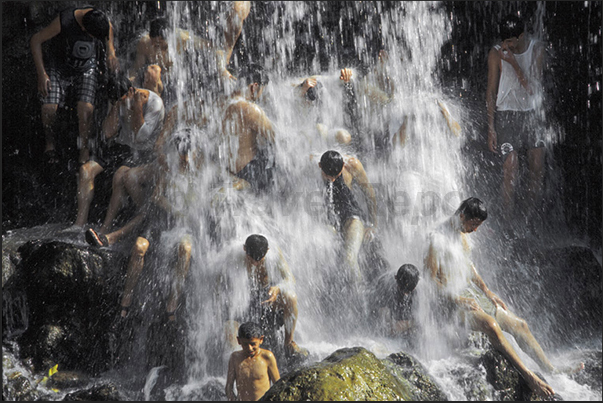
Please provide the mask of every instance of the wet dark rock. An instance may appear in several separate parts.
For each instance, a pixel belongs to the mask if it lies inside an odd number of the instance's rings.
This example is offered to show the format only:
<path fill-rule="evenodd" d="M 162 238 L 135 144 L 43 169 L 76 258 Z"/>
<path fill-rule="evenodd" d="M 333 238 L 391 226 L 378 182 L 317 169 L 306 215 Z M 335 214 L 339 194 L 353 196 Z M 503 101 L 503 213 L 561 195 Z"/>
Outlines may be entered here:
<path fill-rule="evenodd" d="M 8 375 L 5 383 L 3 383 L 3 401 L 10 397 L 10 400 L 21 401 L 33 401 L 39 399 L 39 394 L 28 378 L 18 371 L 15 371 Z"/>
<path fill-rule="evenodd" d="M 446 395 L 428 373 L 421 363 L 411 355 L 404 352 L 389 355 L 383 362 L 397 378 L 403 382 L 408 382 L 411 386 L 410 390 L 412 394 L 412 400 L 425 401 L 449 401 Z"/>
<path fill-rule="evenodd" d="M 590 386 L 593 390 L 602 391 L 602 383 L 603 377 L 602 372 L 603 356 L 601 351 L 591 350 L 593 351 L 586 351 L 579 355 L 579 359 L 585 364 L 585 369 L 571 376 L 577 383 Z"/>
<path fill-rule="evenodd" d="M 375 357 L 371 352 L 361 347 L 339 349 L 322 361 L 299 368 L 283 376 L 260 400 L 267 401 L 287 401 L 310 400 L 315 401 L 338 400 L 386 400 L 391 401 L 410 400 L 412 395 L 408 387 L 391 374 L 383 362 Z"/>
<path fill-rule="evenodd" d="M 603 316 L 602 267 L 590 248 L 576 245 L 560 247 L 531 247 L 529 241 L 524 239 L 508 252 L 512 257 L 507 260 L 499 259 L 501 267 L 492 273 L 486 272 L 488 263 L 483 263 L 482 275 L 491 286 L 508 304 L 514 312 L 526 320 L 535 336 L 546 350 L 572 345 L 579 345 L 585 340 L 599 340 L 603 331 Z M 487 279 L 488 275 L 493 275 L 492 282 Z"/>
<path fill-rule="evenodd" d="M 111 384 L 105 384 L 92 387 L 89 389 L 79 391 L 67 394 L 63 399 L 63 401 L 124 401 L 126 400 L 115 385 Z"/>
<path fill-rule="evenodd" d="M 497 392 L 498 396 L 498 400 L 505 401 L 522 401 L 535 400 L 527 383 L 520 375 L 510 362 L 503 357 L 498 351 L 491 349 L 487 349 L 481 357 L 481 362 L 486 371 L 486 378 L 488 381 Z"/>
<path fill-rule="evenodd" d="M 47 386 L 51 388 L 59 389 L 78 388 L 83 386 L 90 382 L 90 378 L 85 374 L 79 372 L 71 371 L 58 371 L 49 378 L 47 382 Z"/>
<path fill-rule="evenodd" d="M 3 324 L 10 324 L 15 330 L 11 334 L 3 332 L 3 337 L 14 337 L 22 347 L 21 353 L 25 357 L 31 357 L 37 370 L 43 371 L 57 364 L 66 370 L 75 370 L 95 374 L 108 368 L 109 362 L 107 330 L 116 310 L 122 279 L 123 256 L 110 250 L 103 250 L 57 241 L 39 241 L 33 240 L 23 244 L 18 250 L 21 259 L 13 275 L 3 288 L 3 295 L 20 296 L 24 307 L 17 318 L 8 316 L 17 312 L 3 309 Z M 18 324 L 20 318 L 24 323 Z"/>

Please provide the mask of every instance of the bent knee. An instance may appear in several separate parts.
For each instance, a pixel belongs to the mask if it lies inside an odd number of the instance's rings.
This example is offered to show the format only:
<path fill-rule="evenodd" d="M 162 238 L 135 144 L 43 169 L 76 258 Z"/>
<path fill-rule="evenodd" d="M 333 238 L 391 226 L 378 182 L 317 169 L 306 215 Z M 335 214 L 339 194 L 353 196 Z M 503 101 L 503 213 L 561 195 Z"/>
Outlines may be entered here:
<path fill-rule="evenodd" d="M 149 247 L 149 242 L 146 238 L 142 237 L 138 237 L 135 242 L 134 247 L 133 253 L 134 253 L 139 256 L 144 256 L 146 253 Z"/>
<path fill-rule="evenodd" d="M 47 115 L 51 115 L 55 114 L 58 108 L 58 104 L 43 104 L 41 108 L 41 110 L 42 114 Z"/>
<path fill-rule="evenodd" d="M 480 330 L 485 332 L 489 334 L 500 333 L 501 331 L 500 325 L 498 323 L 495 318 L 482 312 L 482 314 L 475 317 L 476 323 L 479 329 Z"/>
<path fill-rule="evenodd" d="M 94 179 L 93 169 L 92 166 L 92 162 L 88 161 L 80 167 L 79 172 L 81 180 L 86 181 L 90 181 Z"/>
<path fill-rule="evenodd" d="M 116 171 L 113 176 L 113 185 L 123 183 L 130 169 L 129 167 L 125 166 L 120 166 Z"/>
<path fill-rule="evenodd" d="M 340 144 L 348 144 L 350 143 L 352 139 L 351 135 L 347 130 L 341 129 L 335 133 L 335 137 L 336 141 Z"/>
<path fill-rule="evenodd" d="M 91 117 L 94 110 L 94 106 L 90 103 L 81 101 L 77 104 L 78 113 L 81 118 L 87 118 Z"/>
<path fill-rule="evenodd" d="M 191 240 L 185 239 L 187 240 L 182 240 L 179 245 L 179 252 L 181 255 L 185 255 L 190 256 L 192 252 L 192 245 L 190 241 Z"/>

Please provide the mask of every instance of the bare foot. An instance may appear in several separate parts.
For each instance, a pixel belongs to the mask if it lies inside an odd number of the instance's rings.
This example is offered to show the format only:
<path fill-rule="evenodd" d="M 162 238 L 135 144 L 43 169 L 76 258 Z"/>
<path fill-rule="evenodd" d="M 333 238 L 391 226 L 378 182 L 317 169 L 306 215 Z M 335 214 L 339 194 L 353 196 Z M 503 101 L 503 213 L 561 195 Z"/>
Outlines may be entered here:
<path fill-rule="evenodd" d="M 546 383 L 535 374 L 530 371 L 525 377 L 525 379 L 534 393 L 543 398 L 552 398 L 555 393 L 551 386 Z"/>
<path fill-rule="evenodd" d="M 558 374 L 560 373 L 570 375 L 575 374 L 583 370 L 584 370 L 585 366 L 583 362 L 578 363 L 578 364 L 556 369 L 552 373 Z"/>

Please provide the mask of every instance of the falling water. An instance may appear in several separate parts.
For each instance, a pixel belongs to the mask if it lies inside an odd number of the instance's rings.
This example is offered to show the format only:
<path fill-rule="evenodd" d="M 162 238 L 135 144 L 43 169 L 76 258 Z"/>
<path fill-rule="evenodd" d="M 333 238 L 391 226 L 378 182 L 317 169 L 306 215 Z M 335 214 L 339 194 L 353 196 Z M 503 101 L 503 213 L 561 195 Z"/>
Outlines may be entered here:
<path fill-rule="evenodd" d="M 338 348 L 363 345 L 382 358 L 406 347 L 403 341 L 374 336 L 362 310 L 349 302 L 366 303 L 362 291 L 356 300 L 344 300 L 339 294 L 344 287 L 345 267 L 339 257 L 339 240 L 327 226 L 323 198 L 324 186 L 317 163 L 322 153 L 331 149 L 360 159 L 378 195 L 378 239 L 383 247 L 383 257 L 392 271 L 407 262 L 422 268 L 425 237 L 433 224 L 452 214 L 461 200 L 474 194 L 473 181 L 467 181 L 467 160 L 462 151 L 466 139 L 476 135 L 469 118 L 475 113 L 442 89 L 439 76 L 442 46 L 449 40 L 455 19 L 448 15 L 440 2 L 352 2 L 339 13 L 339 28 L 354 20 L 354 32 L 330 30 L 334 16 L 330 2 L 262 2 L 264 22 L 260 36 L 250 37 L 261 28 L 244 25 L 241 39 L 250 50 L 246 55 L 232 54 L 233 72 L 250 61 L 264 66 L 272 78 L 260 103 L 275 128 L 276 187 L 269 196 L 235 191 L 227 175 L 229 146 L 220 135 L 222 97 L 216 93 L 229 94 L 236 84 L 209 82 L 217 73 L 213 64 L 201 59 L 212 57 L 207 53 L 194 58 L 180 57 L 176 51 L 176 29 L 202 33 L 219 45 L 225 18 L 224 2 L 205 2 L 168 2 L 166 11 L 172 30 L 169 36 L 170 56 L 174 63 L 172 79 L 176 90 L 172 106 L 177 105 L 180 122 L 206 115 L 206 125 L 193 128 L 193 145 L 189 159 L 203 158 L 187 172 L 174 174 L 174 192 L 167 195 L 176 202 L 179 194 L 192 194 L 194 209 L 188 209 L 187 227 L 195 233 L 192 264 L 187 282 L 186 384 L 180 388 L 170 387 L 168 396 L 176 400 L 188 397 L 191 389 L 217 383 L 223 386 L 229 350 L 219 345 L 224 341 L 223 305 L 245 305 L 246 273 L 229 273 L 230 268 L 220 264 L 221 253 L 229 244 L 242 246 L 246 237 L 256 232 L 267 236 L 271 248 L 280 247 L 295 277 L 299 311 L 295 340 L 310 351 L 312 360 L 320 360 Z M 432 343 L 421 358 L 453 400 L 467 399 L 451 374 L 462 365 L 445 356 L 445 346 Z M 344 67 L 352 68 L 358 100 L 358 121 L 351 122 L 346 117 L 339 72 Z M 314 74 L 323 85 L 320 109 L 304 106 L 293 89 Z M 394 95 L 381 105 L 365 95 L 386 76 Z M 237 279 L 226 294 L 216 294 L 216 283 L 223 272 Z M 336 129 L 348 129 L 354 138 L 350 145 L 340 145 L 331 138 Z M 160 372 L 157 366 L 149 375 L 144 394 L 147 400 Z M 542 20 L 545 4 L 538 3 L 536 35 L 545 35 Z M 184 233 L 176 230 L 163 235 L 165 245 L 174 245 Z M 568 386 L 581 401 L 594 398 L 577 385 Z M 323 137 L 317 132 L 315 122 L 324 124 L 331 136 Z M 406 138 L 402 144 L 397 134 L 404 123 Z M 560 133 L 551 131 L 548 143 L 558 140 Z M 176 157 L 167 162 L 178 173 Z M 462 131 L 455 131 L 454 121 L 461 124 Z M 164 283 L 171 281 L 166 269 Z M 382 49 L 387 57 L 378 57 Z M 217 227 L 218 235 L 209 235 Z"/>

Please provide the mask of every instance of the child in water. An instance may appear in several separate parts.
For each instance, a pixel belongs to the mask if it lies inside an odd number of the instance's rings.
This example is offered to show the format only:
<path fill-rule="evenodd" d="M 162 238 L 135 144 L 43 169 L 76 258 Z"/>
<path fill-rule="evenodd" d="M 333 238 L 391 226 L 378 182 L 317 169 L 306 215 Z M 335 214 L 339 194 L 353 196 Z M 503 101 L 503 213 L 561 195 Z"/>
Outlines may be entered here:
<path fill-rule="evenodd" d="M 238 400 L 243 401 L 256 401 L 263 396 L 274 383 L 280 379 L 280 376 L 276 360 L 272 352 L 260 347 L 264 340 L 264 335 L 260 326 L 253 322 L 247 322 L 240 325 L 238 332 L 237 340 L 243 350 L 232 352 L 229 362 L 226 386 L 226 393 L 229 400 L 232 401 Z M 235 395 L 233 388 L 235 381 L 237 386 L 238 396 Z"/>

